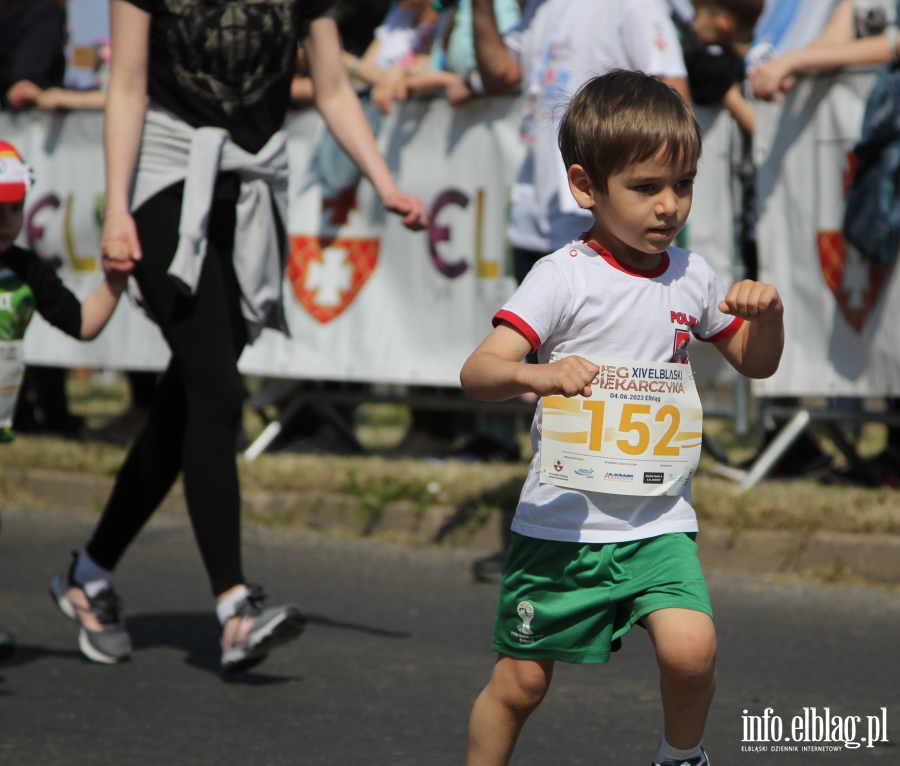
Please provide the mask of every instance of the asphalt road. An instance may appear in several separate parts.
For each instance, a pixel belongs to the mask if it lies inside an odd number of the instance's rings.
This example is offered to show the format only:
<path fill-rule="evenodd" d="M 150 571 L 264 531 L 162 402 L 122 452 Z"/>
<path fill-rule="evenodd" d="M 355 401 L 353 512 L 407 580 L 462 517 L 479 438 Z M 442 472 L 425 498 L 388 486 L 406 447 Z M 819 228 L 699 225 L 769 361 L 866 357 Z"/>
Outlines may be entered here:
<path fill-rule="evenodd" d="M 0 668 L 0 764 L 86 764 L 106 766 L 206 764 L 382 766 L 464 764 L 467 720 L 472 702 L 488 678 L 494 658 L 489 649 L 496 587 L 471 583 L 467 570 L 472 554 L 256 529 L 246 530 L 246 573 L 266 586 L 276 601 L 297 601 L 311 619 L 306 634 L 250 673 L 225 679 L 218 672 L 217 628 L 203 571 L 186 521 L 168 516 L 152 523 L 125 558 L 117 577 L 135 647 L 133 661 L 115 668 L 89 664 L 77 652 L 75 627 L 60 616 L 47 594 L 47 583 L 66 563 L 69 550 L 82 544 L 93 520 L 73 513 L 5 509 L 0 537 L 0 625 L 14 630 L 21 645 L 15 657 Z M 900 764 L 900 592 L 866 587 L 787 583 L 767 579 L 712 574 L 709 579 L 719 636 L 719 686 L 705 741 L 714 766 L 785 764 Z M 655 666 L 647 635 L 635 629 L 608 667 L 559 666 L 549 697 L 527 725 L 512 763 L 533 766 L 572 764 L 648 766 L 662 727 Z M 786 725 L 807 706 L 830 707 L 833 715 L 861 717 L 864 737 L 866 718 L 887 706 L 888 744 L 839 752 L 742 752 L 742 711 L 758 714 L 769 705 Z"/>

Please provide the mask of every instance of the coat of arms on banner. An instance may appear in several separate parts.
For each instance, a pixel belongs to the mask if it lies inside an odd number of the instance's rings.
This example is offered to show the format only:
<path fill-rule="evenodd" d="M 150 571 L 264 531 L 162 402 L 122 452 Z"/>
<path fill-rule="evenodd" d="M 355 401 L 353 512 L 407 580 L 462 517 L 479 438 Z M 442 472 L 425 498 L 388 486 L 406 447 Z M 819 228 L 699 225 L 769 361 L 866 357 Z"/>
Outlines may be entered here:
<path fill-rule="evenodd" d="M 339 316 L 353 301 L 376 267 L 379 253 L 379 238 L 367 238 L 329 237 L 313 235 L 291 235 L 291 251 L 286 269 L 286 273 L 292 284 L 298 301 L 317 321 L 324 324 Z"/>
<path fill-rule="evenodd" d="M 862 257 L 858 251 L 845 240 L 841 230 L 822 230 L 817 232 L 817 241 L 821 267 L 825 282 L 834 295 L 839 308 L 847 321 L 857 332 L 861 332 L 866 320 L 876 304 L 885 284 L 889 266 L 882 264 L 875 264 Z"/>

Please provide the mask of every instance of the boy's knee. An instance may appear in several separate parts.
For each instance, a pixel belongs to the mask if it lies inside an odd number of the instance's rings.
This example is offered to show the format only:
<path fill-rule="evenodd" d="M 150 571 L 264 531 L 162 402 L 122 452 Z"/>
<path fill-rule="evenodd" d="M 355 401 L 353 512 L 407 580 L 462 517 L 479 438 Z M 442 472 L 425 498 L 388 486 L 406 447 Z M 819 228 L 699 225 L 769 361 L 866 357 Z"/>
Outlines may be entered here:
<path fill-rule="evenodd" d="M 658 637 L 656 643 L 657 657 L 660 668 L 664 673 L 675 675 L 685 681 L 705 682 L 715 673 L 715 662 L 717 647 L 714 628 L 711 620 L 692 620 L 686 624 L 667 630 L 664 636 Z"/>
<path fill-rule="evenodd" d="M 503 658 L 498 662 L 491 680 L 494 693 L 511 709 L 523 712 L 529 712 L 538 706 L 546 695 L 552 676 L 552 662 L 517 660 L 510 658 Z"/>

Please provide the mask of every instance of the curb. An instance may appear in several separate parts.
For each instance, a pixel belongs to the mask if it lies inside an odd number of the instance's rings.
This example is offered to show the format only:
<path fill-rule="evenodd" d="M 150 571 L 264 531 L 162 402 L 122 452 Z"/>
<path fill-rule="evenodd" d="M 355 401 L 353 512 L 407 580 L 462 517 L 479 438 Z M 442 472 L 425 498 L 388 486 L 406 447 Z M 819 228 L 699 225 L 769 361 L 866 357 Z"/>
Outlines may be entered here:
<path fill-rule="evenodd" d="M 501 513 L 480 516 L 452 506 L 436 505 L 419 511 L 406 501 L 389 504 L 376 514 L 365 513 L 358 498 L 352 495 L 306 491 L 244 491 L 242 498 L 244 519 L 265 526 L 286 526 L 421 545 L 433 543 L 484 551 L 498 550 L 502 545 Z M 834 576 L 851 574 L 882 583 L 900 583 L 900 536 L 820 532 L 803 535 L 788 531 L 741 531 L 704 527 L 698 536 L 701 564 L 709 570 L 755 574 L 812 572 Z M 0 495 L 3 505 L 11 505 L 16 493 L 24 493 L 25 499 L 15 498 L 15 505 L 27 504 L 23 500 L 42 506 L 100 512 L 112 488 L 113 479 L 40 469 L 0 469 Z M 182 487 L 177 484 L 159 509 L 164 513 L 187 513 Z"/>

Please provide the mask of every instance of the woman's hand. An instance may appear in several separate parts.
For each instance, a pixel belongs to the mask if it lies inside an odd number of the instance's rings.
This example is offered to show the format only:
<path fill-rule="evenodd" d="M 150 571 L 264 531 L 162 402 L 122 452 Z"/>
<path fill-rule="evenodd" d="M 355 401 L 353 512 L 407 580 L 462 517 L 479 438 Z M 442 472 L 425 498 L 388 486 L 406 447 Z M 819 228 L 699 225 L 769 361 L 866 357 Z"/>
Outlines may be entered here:
<path fill-rule="evenodd" d="M 445 92 L 448 103 L 455 108 L 459 107 L 470 101 L 474 94 L 466 84 L 465 80 L 461 77 L 456 77 L 445 86 Z"/>
<path fill-rule="evenodd" d="M 767 61 L 755 69 L 750 75 L 750 79 L 754 94 L 758 98 L 770 100 L 779 92 L 787 92 L 796 81 L 794 74 L 790 56 L 787 54 Z"/>
<path fill-rule="evenodd" d="M 428 226 L 428 217 L 425 207 L 425 203 L 417 197 L 403 193 L 398 188 L 382 195 L 382 202 L 387 211 L 403 216 L 402 221 L 403 225 L 414 231 L 419 231 Z"/>
<path fill-rule="evenodd" d="M 373 105 L 384 114 L 389 114 L 393 105 L 394 100 L 406 101 L 407 91 L 404 69 L 396 65 L 387 69 L 372 88 L 370 98 Z"/>
<path fill-rule="evenodd" d="M 28 80 L 21 80 L 13 85 L 7 92 L 7 101 L 14 110 L 23 110 L 35 106 L 42 90 L 39 86 Z"/>
<path fill-rule="evenodd" d="M 101 244 L 102 263 L 104 272 L 110 281 L 114 281 L 124 279 L 133 272 L 136 261 L 141 259 L 142 253 L 134 221 L 130 213 L 126 211 L 106 213 L 104 224 L 104 229 Z"/>

